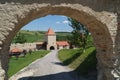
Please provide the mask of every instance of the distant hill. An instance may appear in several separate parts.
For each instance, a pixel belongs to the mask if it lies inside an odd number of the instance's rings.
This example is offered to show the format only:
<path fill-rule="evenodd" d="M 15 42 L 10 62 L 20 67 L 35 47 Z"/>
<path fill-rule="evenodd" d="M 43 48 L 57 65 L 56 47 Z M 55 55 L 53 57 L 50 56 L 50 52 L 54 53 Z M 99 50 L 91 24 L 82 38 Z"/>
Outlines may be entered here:
<path fill-rule="evenodd" d="M 18 35 L 18 33 L 23 34 L 26 39 L 28 43 L 35 42 L 37 42 L 44 41 L 45 35 L 46 32 L 44 31 L 33 31 L 25 30 L 21 30 L 17 33 Z M 70 36 L 72 34 L 69 32 L 56 32 L 56 35 L 57 41 L 62 41 L 67 40 L 67 36 Z M 12 42 L 13 44 L 15 41 L 15 37 Z"/>

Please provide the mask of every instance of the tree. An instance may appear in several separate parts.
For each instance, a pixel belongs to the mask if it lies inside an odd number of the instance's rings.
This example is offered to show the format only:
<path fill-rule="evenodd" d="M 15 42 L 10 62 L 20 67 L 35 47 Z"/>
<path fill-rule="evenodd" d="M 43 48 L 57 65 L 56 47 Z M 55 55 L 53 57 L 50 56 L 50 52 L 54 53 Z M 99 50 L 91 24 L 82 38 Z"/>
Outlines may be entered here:
<path fill-rule="evenodd" d="M 22 33 L 19 32 L 19 34 L 18 32 L 14 39 L 14 43 L 25 43 L 27 41 L 25 37 Z"/>
<path fill-rule="evenodd" d="M 69 24 L 73 29 L 72 33 L 71 31 L 72 35 L 73 36 L 69 37 L 70 43 L 76 46 L 77 47 L 81 47 L 81 45 L 84 51 L 87 44 L 87 38 L 89 34 L 88 30 L 85 28 L 85 26 L 76 20 L 71 18 L 68 18 L 68 19 L 70 22 L 70 24 Z"/>

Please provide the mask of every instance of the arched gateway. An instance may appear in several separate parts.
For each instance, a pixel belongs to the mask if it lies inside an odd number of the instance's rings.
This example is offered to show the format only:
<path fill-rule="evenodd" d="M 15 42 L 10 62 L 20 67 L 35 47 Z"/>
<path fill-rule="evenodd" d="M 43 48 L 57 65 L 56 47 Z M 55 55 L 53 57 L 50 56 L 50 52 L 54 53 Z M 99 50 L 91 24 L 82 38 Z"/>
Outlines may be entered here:
<path fill-rule="evenodd" d="M 119 21 L 120 23 L 120 4 L 119 6 L 120 2 L 119 0 L 0 0 L 0 80 L 7 80 L 7 76 L 6 73 L 8 65 L 8 54 L 9 48 L 11 41 L 15 35 L 20 29 L 23 26 L 32 20 L 38 18 L 45 16 L 49 14 L 63 15 L 71 17 L 77 20 L 86 26 L 91 33 L 94 41 L 94 44 L 97 50 L 97 54 L 96 56 L 98 60 L 98 66 L 97 64 L 98 74 L 98 80 L 116 80 L 120 78 L 120 68 L 119 70 L 120 64 L 120 44 L 119 46 L 120 40 L 120 27 L 118 24 Z"/>

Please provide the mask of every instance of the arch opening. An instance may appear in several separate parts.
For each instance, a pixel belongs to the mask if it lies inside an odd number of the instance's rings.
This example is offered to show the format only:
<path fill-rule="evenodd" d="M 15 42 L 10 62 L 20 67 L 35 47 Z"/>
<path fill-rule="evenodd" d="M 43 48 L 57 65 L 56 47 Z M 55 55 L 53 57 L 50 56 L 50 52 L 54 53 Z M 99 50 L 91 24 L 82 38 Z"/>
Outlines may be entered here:
<path fill-rule="evenodd" d="M 50 49 L 48 50 L 55 50 L 55 47 L 51 46 L 49 47 Z M 64 48 L 67 49 L 67 45 L 65 45 L 61 48 L 61 46 L 58 48 L 61 49 Z M 42 45 L 41 44 L 37 45 L 41 48 Z M 30 31 L 27 30 L 25 31 L 30 33 Z M 62 15 L 62 17 L 66 17 L 64 16 Z M 79 68 L 76 69 L 76 70 L 77 71 Z M 97 69 L 95 68 L 94 68 L 95 70 Z M 42 29 L 41 27 L 40 29 Z M 92 53 L 91 55 L 93 55 Z M 43 23 L 43 22 L 42 21 L 42 23 Z M 57 27 L 57 26 L 56 25 L 56 27 Z M 70 26 L 69 25 L 69 27 L 70 27 Z M 49 28 L 49 27 L 48 26 L 48 28 Z M 55 28 L 54 27 L 54 29 L 55 29 Z M 37 30 L 38 32 L 38 29 Z M 46 30 L 47 30 L 47 29 L 46 28 Z M 59 30 L 59 29 L 58 28 L 58 30 Z M 69 34 L 70 34 L 70 33 L 69 32 Z M 39 34 L 38 33 L 38 35 L 39 35 Z M 37 36 L 36 35 L 36 37 L 37 37 Z M 47 44 L 48 44 L 48 43 L 47 42 Z M 93 45 L 92 44 L 92 46 L 93 46 Z"/>
<path fill-rule="evenodd" d="M 56 49 L 52 46 L 51 45 L 50 50 L 54 50 Z"/>

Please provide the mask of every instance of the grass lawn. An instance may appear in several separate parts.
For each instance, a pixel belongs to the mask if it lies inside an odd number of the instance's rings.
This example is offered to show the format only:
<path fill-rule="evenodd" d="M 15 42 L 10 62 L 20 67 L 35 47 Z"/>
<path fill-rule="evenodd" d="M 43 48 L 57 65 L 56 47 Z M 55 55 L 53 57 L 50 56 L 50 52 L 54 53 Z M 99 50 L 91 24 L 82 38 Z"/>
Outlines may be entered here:
<path fill-rule="evenodd" d="M 79 56 L 82 52 L 81 51 L 83 50 L 79 49 L 63 49 L 59 51 L 59 56 L 58 54 L 59 59 L 63 62 L 64 65 L 68 65 L 72 63 L 75 59 L 79 57 Z"/>
<path fill-rule="evenodd" d="M 96 69 L 97 60 L 96 57 L 96 51 L 94 47 L 89 47 L 91 48 L 87 48 L 85 52 L 86 53 L 82 53 L 82 50 L 80 49 L 67 49 L 61 50 L 59 51 L 59 55 L 58 55 L 60 60 L 62 61 L 64 65 L 67 65 L 71 68 L 75 70 L 78 74 L 82 75 L 86 75 L 88 72 L 94 70 L 92 69 Z"/>
<path fill-rule="evenodd" d="M 10 58 L 9 66 L 8 73 L 8 77 L 10 77 L 26 66 L 30 64 L 32 62 L 39 58 L 43 57 L 44 56 L 48 53 L 49 53 L 49 51 L 41 50 L 42 51 L 36 51 L 31 53 L 33 54 L 28 54 L 24 57 L 19 57 L 18 60 L 14 57 Z"/>

